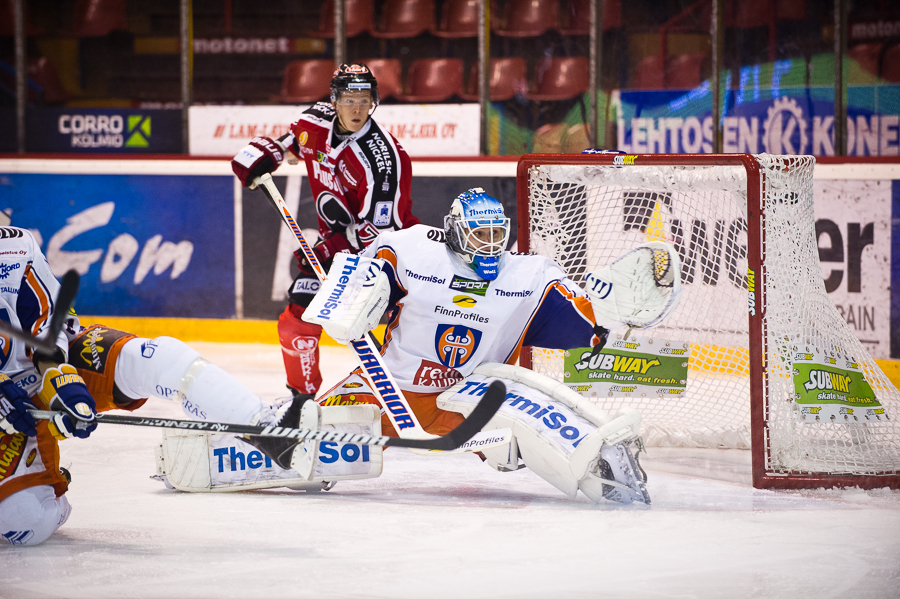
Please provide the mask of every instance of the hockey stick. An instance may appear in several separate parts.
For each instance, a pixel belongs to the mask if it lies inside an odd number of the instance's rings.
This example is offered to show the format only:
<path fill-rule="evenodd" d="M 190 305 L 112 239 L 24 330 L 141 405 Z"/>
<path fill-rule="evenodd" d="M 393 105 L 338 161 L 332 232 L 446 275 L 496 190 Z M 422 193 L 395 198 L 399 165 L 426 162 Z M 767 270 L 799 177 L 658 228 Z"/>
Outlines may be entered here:
<path fill-rule="evenodd" d="M 396 382 L 384 363 L 380 352 L 370 335 L 365 335 L 361 338 L 351 341 L 349 345 L 356 354 L 362 369 L 370 383 L 371 388 L 391 420 L 395 428 L 402 437 L 413 439 L 427 439 L 435 437 L 423 429 Z M 261 189 L 294 234 L 306 258 L 321 282 L 327 275 L 312 249 L 306 241 L 269 173 L 254 179 L 253 186 Z"/>
<path fill-rule="evenodd" d="M 55 344 L 56 339 L 71 308 L 78 291 L 80 278 L 76 271 L 70 270 L 63 277 L 50 322 L 46 335 L 42 337 L 34 337 L 22 330 L 14 327 L 8 322 L 0 320 L 0 333 L 24 342 L 38 349 L 42 356 L 51 356 L 60 348 Z"/>
<path fill-rule="evenodd" d="M 454 429 L 445 435 L 428 439 L 410 439 L 320 430 L 284 428 L 273 426 L 255 426 L 240 424 L 157 418 L 149 418 L 102 413 L 96 415 L 96 422 L 161 428 L 197 430 L 211 432 L 295 439 L 299 442 L 309 440 L 326 441 L 388 447 L 402 447 L 430 451 L 448 451 L 456 449 L 465 444 L 493 417 L 506 398 L 506 388 L 503 382 L 495 380 L 489 386 L 483 397 L 468 417 Z M 58 412 L 40 410 L 29 410 L 36 419 L 48 420 L 53 418 Z M 485 443 L 471 448 L 476 451 L 489 445 Z"/>

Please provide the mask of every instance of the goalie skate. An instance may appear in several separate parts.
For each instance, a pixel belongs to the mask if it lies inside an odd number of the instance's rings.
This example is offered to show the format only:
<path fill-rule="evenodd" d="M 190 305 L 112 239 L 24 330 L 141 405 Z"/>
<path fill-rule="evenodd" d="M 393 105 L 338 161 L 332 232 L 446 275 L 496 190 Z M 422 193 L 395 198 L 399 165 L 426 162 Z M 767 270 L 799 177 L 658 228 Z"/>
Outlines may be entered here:
<path fill-rule="evenodd" d="M 601 448 L 596 467 L 587 475 L 602 484 L 602 497 L 611 501 L 625 504 L 629 504 L 636 501 L 647 505 L 651 503 L 646 487 L 646 475 L 632 453 L 630 446 L 632 442 L 636 442 L 640 450 L 642 446 L 639 438 L 633 441 L 612 445 L 604 444 Z"/>
<path fill-rule="evenodd" d="M 312 399 L 313 395 L 295 393 L 292 398 L 287 398 L 283 403 L 273 406 L 269 412 L 261 417 L 258 424 L 262 426 L 273 426 L 285 428 L 300 428 L 300 416 L 302 405 L 307 401 Z M 291 470 L 293 453 L 298 446 L 296 439 L 282 439 L 274 437 L 245 435 L 242 439 L 249 444 L 254 446 L 271 459 L 280 467 L 285 470 Z"/>

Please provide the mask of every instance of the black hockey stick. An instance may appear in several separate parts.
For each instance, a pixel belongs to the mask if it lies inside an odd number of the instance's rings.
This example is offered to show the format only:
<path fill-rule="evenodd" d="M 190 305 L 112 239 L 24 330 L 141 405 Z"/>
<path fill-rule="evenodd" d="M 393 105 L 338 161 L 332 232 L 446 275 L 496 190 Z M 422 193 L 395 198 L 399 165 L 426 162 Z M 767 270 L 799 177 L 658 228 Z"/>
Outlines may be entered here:
<path fill-rule="evenodd" d="M 237 424 L 124 416 L 100 412 L 96 417 L 97 422 L 175 429 L 186 429 L 210 432 L 226 433 L 294 439 L 298 442 L 309 440 L 327 441 L 389 447 L 402 447 L 438 451 L 449 451 L 457 448 L 465 443 L 476 433 L 481 430 L 494 415 L 506 398 L 506 387 L 500 380 L 491 383 L 480 401 L 468 417 L 454 429 L 445 435 L 431 439 L 408 439 L 333 431 L 285 428 L 273 426 L 256 426 Z M 52 411 L 33 410 L 29 412 L 37 419 L 52 419 L 57 413 Z"/>
<path fill-rule="evenodd" d="M 59 348 L 55 342 L 60 331 L 71 308 L 78 291 L 80 278 L 77 272 L 70 269 L 63 277 L 50 322 L 47 333 L 44 337 L 34 337 L 22 330 L 15 328 L 7 322 L 0 320 L 0 333 L 24 342 L 38 349 L 40 354 L 48 357 L 53 355 Z"/>

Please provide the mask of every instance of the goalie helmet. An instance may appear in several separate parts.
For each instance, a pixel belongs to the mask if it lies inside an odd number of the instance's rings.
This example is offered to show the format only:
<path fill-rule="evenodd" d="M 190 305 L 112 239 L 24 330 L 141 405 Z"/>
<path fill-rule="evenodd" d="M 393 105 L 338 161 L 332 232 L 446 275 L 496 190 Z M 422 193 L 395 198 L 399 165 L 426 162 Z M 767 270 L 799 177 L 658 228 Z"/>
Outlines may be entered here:
<path fill-rule="evenodd" d="M 332 103 L 336 103 L 342 91 L 370 91 L 374 106 L 379 105 L 379 97 L 376 78 L 365 64 L 342 64 L 339 68 L 335 70 L 330 86 Z"/>
<path fill-rule="evenodd" d="M 481 188 L 472 188 L 458 196 L 453 202 L 449 213 L 444 220 L 445 233 L 449 247 L 476 271 L 480 277 L 486 280 L 493 280 L 498 276 L 500 259 L 508 241 L 511 221 L 504 214 L 503 205 L 495 198 L 489 195 Z"/>

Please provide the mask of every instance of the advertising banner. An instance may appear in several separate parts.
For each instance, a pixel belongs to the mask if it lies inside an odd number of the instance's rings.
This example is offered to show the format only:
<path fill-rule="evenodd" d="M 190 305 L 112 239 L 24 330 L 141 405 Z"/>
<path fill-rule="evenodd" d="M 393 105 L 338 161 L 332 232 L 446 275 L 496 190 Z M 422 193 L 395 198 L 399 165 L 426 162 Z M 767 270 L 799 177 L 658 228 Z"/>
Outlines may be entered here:
<path fill-rule="evenodd" d="M 881 406 L 858 364 L 849 357 L 835 354 L 828 355 L 814 348 L 806 350 L 796 351 L 793 357 L 793 376 L 796 401 L 799 407 L 799 419 L 808 423 L 825 422 L 852 423 L 871 421 L 886 420 L 890 417 Z"/>
<path fill-rule="evenodd" d="M 726 82 L 722 128 L 724 153 L 745 152 L 750 153 L 834 155 L 834 87 L 760 87 L 758 70 L 741 69 L 741 87 L 729 90 L 730 81 Z M 618 109 L 618 149 L 630 153 L 712 153 L 712 94 L 708 80 L 694 90 L 622 92 L 613 100 Z M 848 93 L 847 156 L 896 156 L 900 147 L 900 85 L 851 86 Z M 776 82 L 777 64 L 771 83 Z"/>
<path fill-rule="evenodd" d="M 382 105 L 377 107 L 374 116 L 379 124 L 388 129 L 411 156 L 478 156 L 480 149 L 479 105 L 474 104 L 406 105 Z M 299 106 L 196 106 L 190 108 L 190 154 L 195 155 L 231 156 L 235 154 L 254 136 L 278 137 L 287 132 L 290 125 L 308 106 Z"/>
<path fill-rule="evenodd" d="M 567 386 L 585 396 L 631 397 L 677 395 L 683 394 L 687 384 L 690 344 L 669 342 L 661 343 L 645 337 L 632 336 L 625 340 L 615 340 L 594 355 L 591 348 L 580 348 L 566 351 L 564 355 L 564 377 Z"/>
<path fill-rule="evenodd" d="M 182 118 L 180 110 L 154 109 L 125 109 L 29 107 L 27 114 L 27 151 L 38 152 L 139 153 L 180 153 L 182 149 Z"/>
<path fill-rule="evenodd" d="M 233 185 L 231 177 L 200 176 L 0 174 L 0 210 L 11 211 L 13 225 L 32 230 L 57 277 L 72 268 L 82 276 L 75 307 L 81 313 L 95 315 L 229 318 L 235 314 L 235 283 Z"/>

